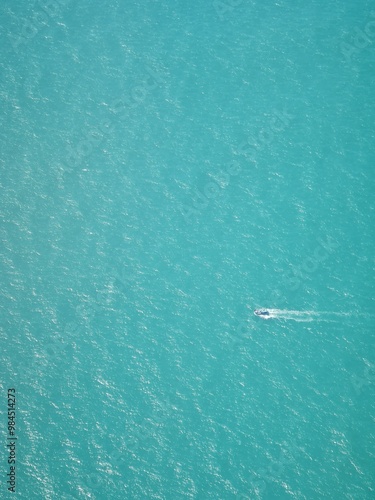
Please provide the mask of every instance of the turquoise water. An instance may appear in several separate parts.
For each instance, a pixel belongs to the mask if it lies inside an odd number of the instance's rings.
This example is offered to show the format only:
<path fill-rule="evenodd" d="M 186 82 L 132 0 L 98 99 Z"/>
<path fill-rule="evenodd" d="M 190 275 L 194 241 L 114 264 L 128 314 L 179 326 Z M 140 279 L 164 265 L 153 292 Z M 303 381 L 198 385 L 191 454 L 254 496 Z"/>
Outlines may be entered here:
<path fill-rule="evenodd" d="M 93 2 L 83 1 L 21 2 L 0 7 L 1 30 L 1 240 L 1 382 L 2 498 L 8 498 L 6 479 L 8 471 L 6 400 L 8 387 L 16 389 L 16 497 L 24 499 L 327 499 L 366 499 L 375 498 L 374 243 L 374 117 L 375 19 L 372 2 L 271 2 L 228 0 L 221 2 Z M 253 309 L 265 307 L 284 311 L 267 322 L 253 315 Z"/>

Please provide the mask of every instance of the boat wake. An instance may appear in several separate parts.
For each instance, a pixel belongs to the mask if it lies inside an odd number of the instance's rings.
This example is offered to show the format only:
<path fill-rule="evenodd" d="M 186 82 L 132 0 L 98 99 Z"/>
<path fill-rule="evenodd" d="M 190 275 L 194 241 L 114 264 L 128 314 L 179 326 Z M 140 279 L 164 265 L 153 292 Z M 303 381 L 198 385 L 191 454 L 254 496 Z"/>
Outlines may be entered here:
<path fill-rule="evenodd" d="M 340 317 L 351 316 L 351 313 L 330 312 L 324 311 L 325 312 L 309 311 L 283 310 L 279 309 L 265 309 L 256 309 L 254 312 L 255 315 L 263 319 L 267 319 L 290 320 L 300 322 L 325 321 L 326 322 L 338 322 Z"/>

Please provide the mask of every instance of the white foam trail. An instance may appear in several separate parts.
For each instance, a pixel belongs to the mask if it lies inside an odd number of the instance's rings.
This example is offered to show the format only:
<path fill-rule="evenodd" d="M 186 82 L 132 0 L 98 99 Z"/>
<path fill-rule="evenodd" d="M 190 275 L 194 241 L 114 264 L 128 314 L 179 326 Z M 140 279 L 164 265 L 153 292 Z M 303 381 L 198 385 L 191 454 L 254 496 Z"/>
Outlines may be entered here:
<path fill-rule="evenodd" d="M 270 314 L 267 316 L 258 316 L 264 319 L 271 319 L 290 320 L 300 322 L 322 321 L 329 322 L 335 322 L 339 321 L 338 317 L 350 316 L 354 315 L 351 313 L 347 313 L 324 311 L 302 311 L 292 310 L 270 309 L 263 308 L 262 311 L 266 311 Z M 328 318 L 333 316 L 338 319 Z"/>

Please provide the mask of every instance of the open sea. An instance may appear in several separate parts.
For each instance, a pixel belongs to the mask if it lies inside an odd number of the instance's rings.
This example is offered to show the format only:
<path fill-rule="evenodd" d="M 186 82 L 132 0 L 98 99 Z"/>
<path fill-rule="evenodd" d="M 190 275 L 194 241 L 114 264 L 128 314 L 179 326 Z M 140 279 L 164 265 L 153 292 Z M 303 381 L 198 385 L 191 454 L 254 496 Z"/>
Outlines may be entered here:
<path fill-rule="evenodd" d="M 0 123 L 0 262 L 1 284 L 0 307 L 0 499 L 197 500 L 308 499 L 375 500 L 375 296 L 374 265 L 375 221 L 375 3 L 371 1 L 276 0 L 142 1 L 5 0 L 0 7 Z"/>

